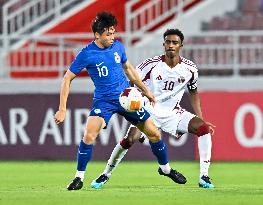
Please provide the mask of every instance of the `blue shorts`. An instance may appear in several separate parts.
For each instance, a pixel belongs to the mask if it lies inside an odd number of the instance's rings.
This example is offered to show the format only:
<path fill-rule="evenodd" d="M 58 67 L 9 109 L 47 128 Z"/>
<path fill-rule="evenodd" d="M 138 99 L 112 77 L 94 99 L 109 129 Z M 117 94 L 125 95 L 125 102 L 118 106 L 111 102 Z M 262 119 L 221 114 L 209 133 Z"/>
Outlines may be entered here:
<path fill-rule="evenodd" d="M 106 128 L 112 115 L 116 113 L 117 113 L 123 116 L 126 120 L 130 122 L 134 125 L 136 125 L 141 122 L 145 122 L 150 116 L 150 114 L 143 108 L 140 110 L 136 112 L 129 112 L 125 111 L 122 107 L 119 102 L 119 99 L 108 100 L 102 99 L 95 99 L 93 103 L 91 113 L 90 111 L 90 116 L 98 116 L 104 118 L 106 125 L 105 129 Z"/>

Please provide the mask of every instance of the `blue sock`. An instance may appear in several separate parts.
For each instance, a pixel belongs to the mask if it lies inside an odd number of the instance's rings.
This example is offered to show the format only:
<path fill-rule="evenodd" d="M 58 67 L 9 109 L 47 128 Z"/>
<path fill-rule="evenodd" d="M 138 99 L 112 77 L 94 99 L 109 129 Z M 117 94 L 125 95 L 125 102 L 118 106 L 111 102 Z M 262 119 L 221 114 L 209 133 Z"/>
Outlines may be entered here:
<path fill-rule="evenodd" d="M 88 163 L 92 155 L 93 145 L 94 144 L 85 144 L 82 139 L 79 145 L 77 156 L 77 170 L 80 171 L 85 171 Z"/>
<path fill-rule="evenodd" d="M 158 141 L 160 142 L 154 143 L 150 142 L 150 145 L 153 153 L 157 158 L 158 162 L 160 165 L 164 165 L 168 163 L 168 155 L 166 146 L 164 142 L 163 141 L 163 140 Z"/>

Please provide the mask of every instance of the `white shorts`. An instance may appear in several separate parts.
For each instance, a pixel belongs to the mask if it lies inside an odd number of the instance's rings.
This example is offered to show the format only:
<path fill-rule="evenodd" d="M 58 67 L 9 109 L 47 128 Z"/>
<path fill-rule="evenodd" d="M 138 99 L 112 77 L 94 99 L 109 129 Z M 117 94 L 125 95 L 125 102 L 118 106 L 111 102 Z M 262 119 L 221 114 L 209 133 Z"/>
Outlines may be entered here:
<path fill-rule="evenodd" d="M 196 117 L 197 116 L 187 111 L 182 109 L 181 112 L 173 112 L 170 116 L 164 117 L 157 116 L 153 114 L 151 114 L 151 116 L 153 120 L 156 127 L 162 130 L 167 133 L 172 134 L 170 135 L 176 136 L 177 133 L 188 133 L 188 127 L 189 123 L 192 118 Z"/>
<path fill-rule="evenodd" d="M 190 120 L 196 116 L 196 115 L 184 110 L 183 112 L 173 112 L 175 113 L 167 117 L 158 117 L 154 115 L 152 115 L 153 120 L 156 127 L 174 136 L 176 136 L 177 133 L 188 133 L 188 127 Z"/>

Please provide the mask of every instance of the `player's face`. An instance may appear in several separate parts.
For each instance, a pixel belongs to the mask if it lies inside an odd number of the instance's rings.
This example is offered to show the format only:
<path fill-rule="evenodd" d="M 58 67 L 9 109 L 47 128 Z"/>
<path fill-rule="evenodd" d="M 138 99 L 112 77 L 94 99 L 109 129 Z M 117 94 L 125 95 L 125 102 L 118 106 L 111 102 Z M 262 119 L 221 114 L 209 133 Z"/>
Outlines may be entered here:
<path fill-rule="evenodd" d="M 172 58 L 179 55 L 180 47 L 181 49 L 182 45 L 180 37 L 176 35 L 169 35 L 165 37 L 163 45 L 164 45 L 166 55 L 171 58 Z"/>
<path fill-rule="evenodd" d="M 101 35 L 97 33 L 96 33 L 97 35 L 97 39 L 98 43 L 102 46 L 101 47 L 105 48 L 109 47 L 113 44 L 115 36 L 115 29 L 113 26 L 107 29 L 105 29 L 105 30 Z"/>

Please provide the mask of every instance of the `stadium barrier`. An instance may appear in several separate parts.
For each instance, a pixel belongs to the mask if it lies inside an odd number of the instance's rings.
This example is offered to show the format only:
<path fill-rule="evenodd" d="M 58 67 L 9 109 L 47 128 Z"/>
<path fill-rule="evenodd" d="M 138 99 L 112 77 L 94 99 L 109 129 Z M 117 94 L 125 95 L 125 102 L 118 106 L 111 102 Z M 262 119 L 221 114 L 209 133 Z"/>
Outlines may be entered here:
<path fill-rule="evenodd" d="M 75 159 L 77 147 L 82 137 L 86 121 L 92 101 L 92 94 L 71 94 L 68 100 L 68 107 L 66 120 L 63 124 L 57 125 L 54 121 L 54 117 L 57 107 L 59 98 L 58 94 L 18 94 L 14 95 L 0 95 L 1 108 L 0 111 L 0 160 L 7 160 L 71 160 Z M 114 147 L 126 133 L 129 124 L 124 118 L 114 115 L 110 121 L 109 128 L 101 131 L 95 145 L 93 159 L 98 160 L 107 160 L 111 153 Z M 193 160 L 195 157 L 194 137 L 185 135 L 179 141 L 164 134 L 164 138 L 168 146 L 170 155 L 170 159 Z M 138 160 L 152 160 L 154 159 L 147 142 L 143 145 L 137 142 L 127 156 L 127 159 Z M 187 108 L 191 105 L 185 103 Z"/>
<path fill-rule="evenodd" d="M 200 75 L 204 75 L 208 74 L 241 76 L 245 74 L 250 75 L 263 74 L 263 31 L 241 31 L 237 32 L 225 31 L 223 32 L 206 32 L 199 35 L 191 36 L 186 36 L 182 53 L 183 56 L 195 62 L 199 69 Z M 1 60 L 0 77 L 24 77 L 31 73 L 28 77 L 35 77 L 37 73 L 44 74 L 42 77 L 52 78 L 62 77 L 64 72 L 81 48 L 88 42 L 93 39 L 93 34 L 75 33 L 77 34 L 51 34 L 37 37 L 28 35 L 13 36 L 11 35 L 7 37 L 1 36 L 0 40 L 9 42 L 8 47 L 4 49 L 7 52 L 1 52 Z M 134 64 L 138 64 L 146 58 L 163 53 L 162 40 L 162 36 L 159 34 L 134 33 L 133 36 L 142 36 L 145 38 L 150 38 L 154 37 L 155 43 L 151 41 L 146 45 L 140 46 L 139 44 L 131 45 L 127 40 L 129 35 L 126 33 L 119 33 L 119 37 L 126 46 L 126 50 L 130 61 Z"/>
<path fill-rule="evenodd" d="M 57 108 L 59 98 L 58 94 L 32 94 L 0 95 L 1 108 L 0 111 L 0 160 L 41 159 L 59 159 L 68 160 L 75 159 L 75 153 L 80 140 L 82 137 L 86 120 L 92 101 L 92 93 L 89 94 L 71 94 L 68 101 L 68 107 L 66 121 L 61 125 L 56 125 L 53 118 Z M 251 92 L 241 91 L 224 92 L 226 91 L 200 92 L 201 95 L 204 119 L 216 125 L 216 132 L 212 139 L 213 141 L 212 160 L 221 160 L 230 161 L 234 160 L 245 161 L 263 161 L 263 107 L 262 103 L 263 95 L 263 91 L 255 91 Z M 93 159 L 103 160 L 107 160 L 113 148 L 125 134 L 129 124 L 121 117 L 116 115 L 112 117 L 108 130 L 102 130 L 96 142 L 94 152 Z M 171 160 L 191 160 L 198 159 L 197 138 L 192 135 L 184 135 L 180 140 L 176 140 L 163 132 L 163 137 L 167 144 Z M 137 142 L 127 156 L 127 159 L 134 160 L 154 160 L 147 143 L 143 145 Z M 181 104 L 188 110 L 191 111 L 189 102 L 187 96 L 185 95 Z"/>
<path fill-rule="evenodd" d="M 262 102 L 263 96 L 263 91 L 258 91 L 248 92 L 242 91 L 244 92 L 207 92 L 201 93 L 202 103 L 204 110 L 204 118 L 212 122 L 217 126 L 215 135 L 213 138 L 213 147 L 212 160 L 226 160 L 255 161 L 263 161 L 263 106 Z"/>

